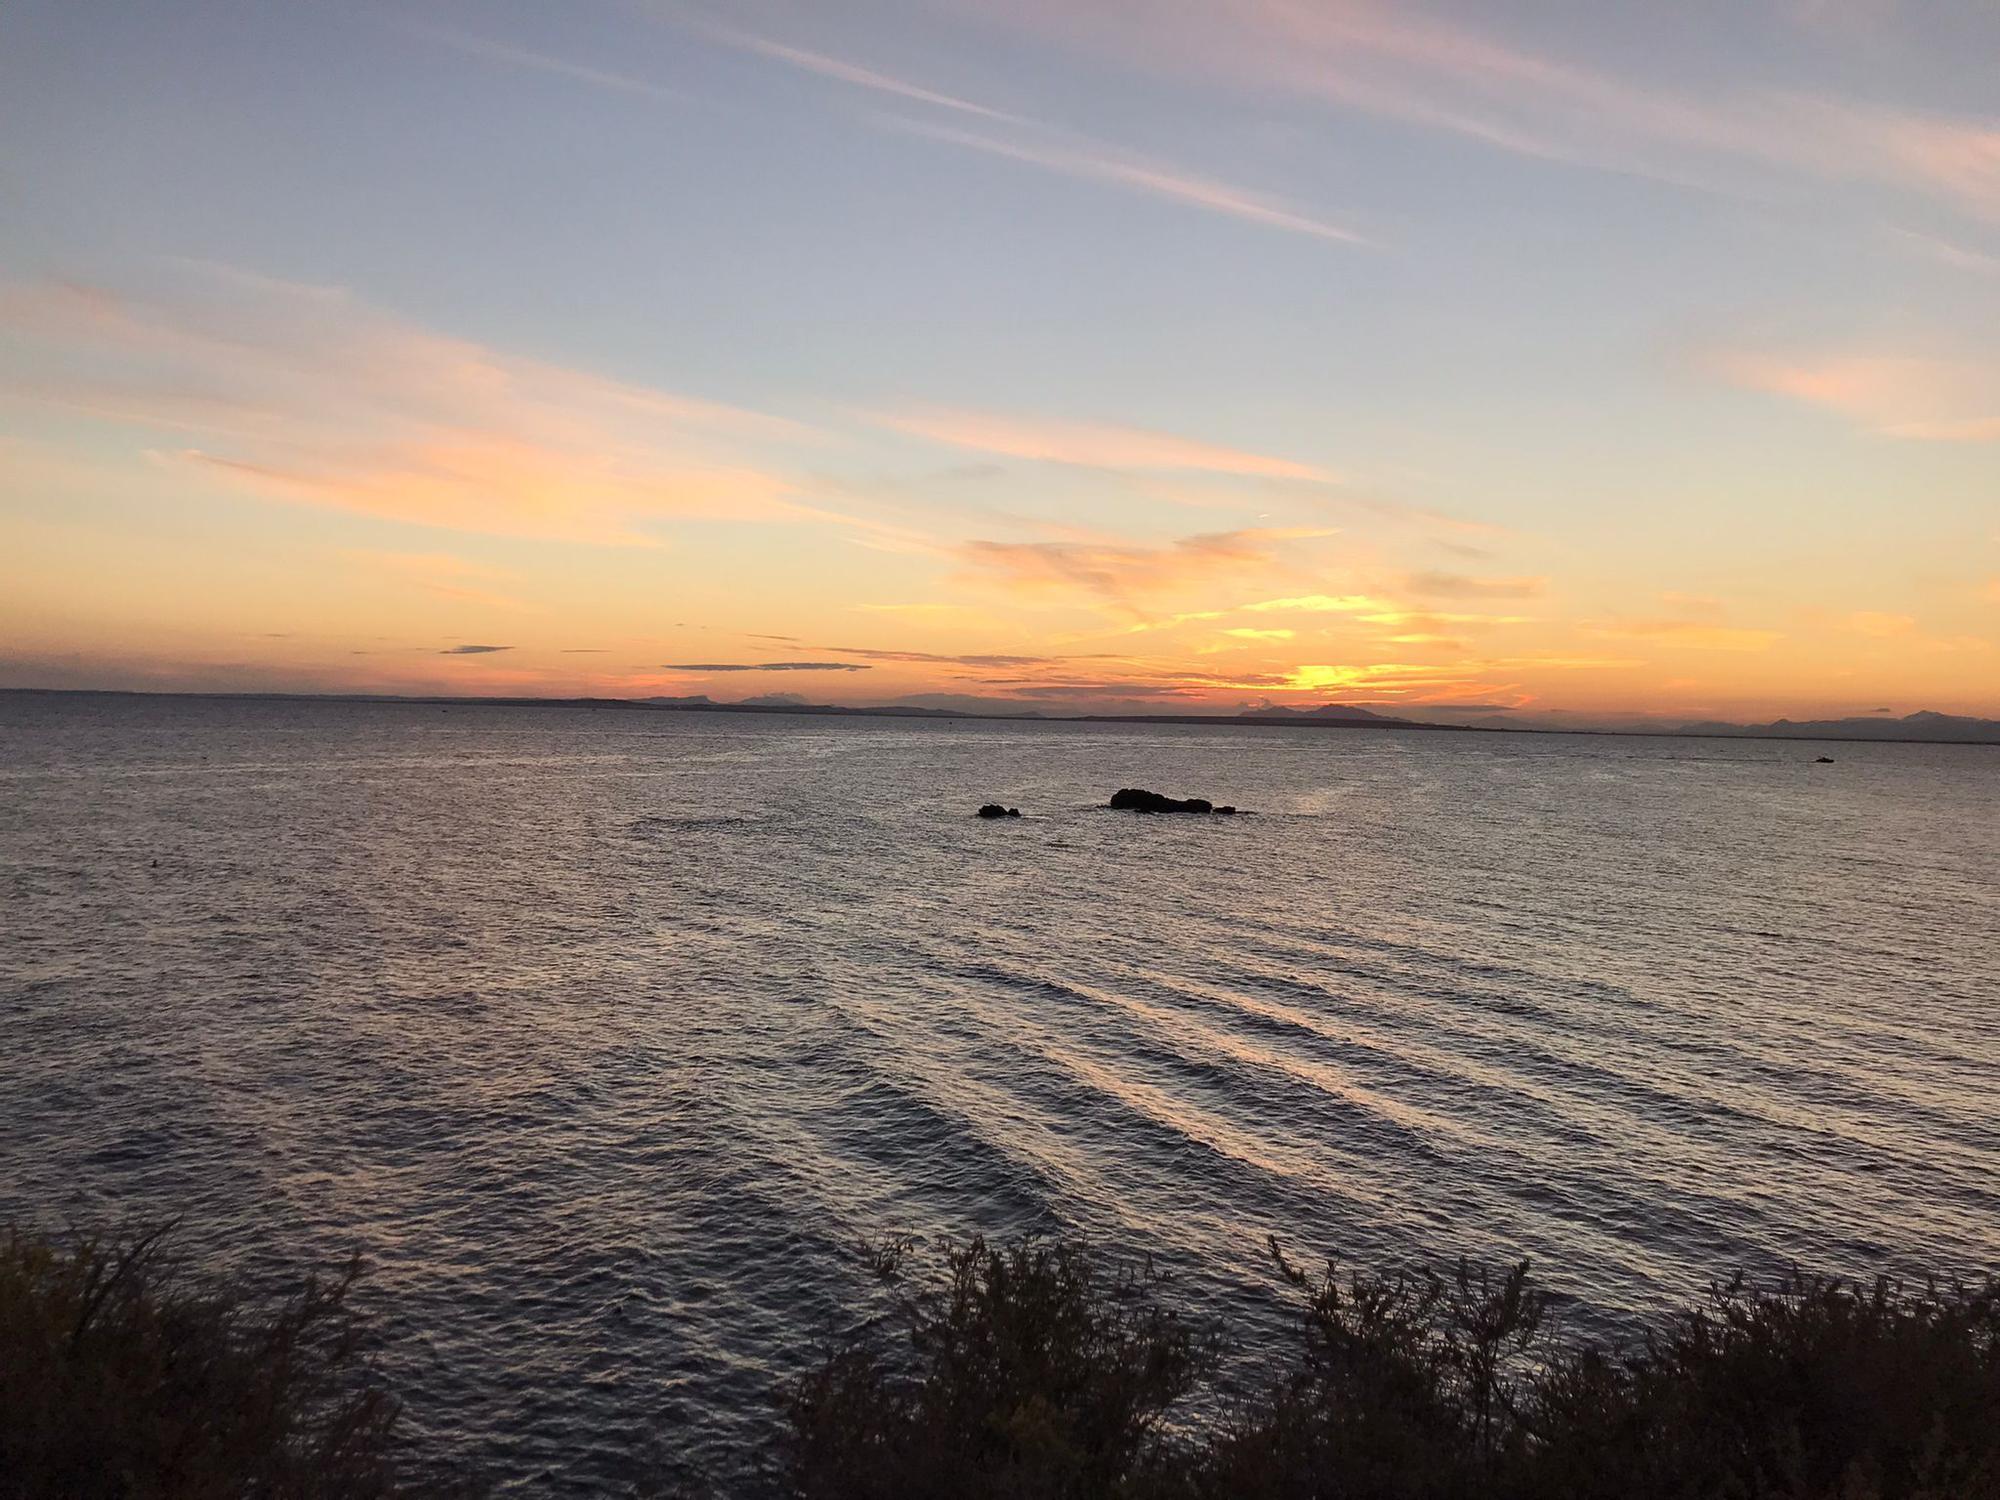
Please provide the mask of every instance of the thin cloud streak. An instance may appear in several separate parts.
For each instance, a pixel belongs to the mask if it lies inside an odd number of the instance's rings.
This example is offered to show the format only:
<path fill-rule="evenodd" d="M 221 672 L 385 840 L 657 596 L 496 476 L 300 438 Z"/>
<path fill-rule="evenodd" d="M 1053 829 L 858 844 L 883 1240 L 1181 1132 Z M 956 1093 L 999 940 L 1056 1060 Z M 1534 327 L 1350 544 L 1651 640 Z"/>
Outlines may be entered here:
<path fill-rule="evenodd" d="M 875 420 L 885 427 L 951 446 L 1006 456 L 1110 470 L 1180 470 L 1332 484 L 1339 482 L 1333 474 L 1309 464 L 1167 434 L 1116 425 L 1014 417 L 985 412 L 932 409 L 876 415 Z"/>
<path fill-rule="evenodd" d="M 662 664 L 662 670 L 706 674 L 745 672 L 854 672 L 871 670 L 867 664 L 844 662 L 781 661 L 760 663 L 700 663 Z"/>
<path fill-rule="evenodd" d="M 1182 172 L 1046 122 L 999 109 L 817 52 L 784 44 L 771 38 L 657 10 L 653 13 L 678 22 L 717 43 L 861 89 L 1032 133 L 1040 140 L 1009 140 L 897 115 L 886 116 L 889 126 L 918 136 L 1015 161 L 1072 178 L 1100 182 L 1276 229 L 1358 247 L 1374 243 L 1358 232 L 1310 216 L 1233 185 Z"/>
<path fill-rule="evenodd" d="M 865 68 L 822 53 L 789 46 L 761 36 L 702 21 L 689 20 L 685 23 L 709 40 L 856 87 L 1001 123 L 1030 126 L 1037 123 L 1027 118 Z"/>
<path fill-rule="evenodd" d="M 1019 668 L 1054 665 L 1070 658 L 1029 655 L 980 654 L 943 654 L 906 650 L 855 648 L 830 646 L 823 649 L 839 654 L 882 662 L 954 665 L 987 668 Z"/>
<path fill-rule="evenodd" d="M 1074 146 L 1012 142 L 973 132 L 891 116 L 890 124 L 911 134 L 1033 166 L 1078 179 L 1097 181 L 1276 229 L 1354 246 L 1371 246 L 1376 243 L 1357 232 L 1294 211 L 1227 184 L 1187 174 L 1091 144 Z"/>
<path fill-rule="evenodd" d="M 1023 0 L 1000 17 L 1034 32 L 1066 38 L 1123 59 L 1264 90 L 1275 87 L 1345 108 L 1467 138 L 1510 153 L 1642 175 L 1678 185 L 1738 195 L 1772 172 L 1827 182 L 1861 182 L 1940 199 L 1974 218 L 2000 224 L 2000 120 L 1897 109 L 1779 89 L 1697 92 L 1669 89 L 1541 53 L 1409 5 L 1300 5 L 1291 0 L 1248 0 L 1238 3 L 1135 0 L 1113 14 L 1041 0 Z"/>
<path fill-rule="evenodd" d="M 687 95 L 664 85 L 512 45 L 437 24 L 408 17 L 397 17 L 391 24 L 407 34 L 503 66 L 544 72 L 601 88 L 678 103 L 686 100 Z"/>

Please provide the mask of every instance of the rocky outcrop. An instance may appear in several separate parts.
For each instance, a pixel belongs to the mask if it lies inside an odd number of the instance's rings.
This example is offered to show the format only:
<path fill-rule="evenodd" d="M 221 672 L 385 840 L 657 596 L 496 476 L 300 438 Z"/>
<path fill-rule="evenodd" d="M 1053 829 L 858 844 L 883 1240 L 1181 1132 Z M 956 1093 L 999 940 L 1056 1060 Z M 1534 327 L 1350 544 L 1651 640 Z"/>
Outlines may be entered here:
<path fill-rule="evenodd" d="M 1217 806 L 1203 798 L 1175 799 L 1149 790 L 1134 788 L 1123 788 L 1114 793 L 1108 805 L 1113 809 L 1130 810 L 1145 813 L 1184 813 L 1234 815 L 1238 810 L 1232 805 Z"/>
<path fill-rule="evenodd" d="M 1021 814 L 1018 808 L 1010 808 L 997 804 L 988 804 L 980 806 L 975 816 L 983 819 L 1018 818 Z"/>

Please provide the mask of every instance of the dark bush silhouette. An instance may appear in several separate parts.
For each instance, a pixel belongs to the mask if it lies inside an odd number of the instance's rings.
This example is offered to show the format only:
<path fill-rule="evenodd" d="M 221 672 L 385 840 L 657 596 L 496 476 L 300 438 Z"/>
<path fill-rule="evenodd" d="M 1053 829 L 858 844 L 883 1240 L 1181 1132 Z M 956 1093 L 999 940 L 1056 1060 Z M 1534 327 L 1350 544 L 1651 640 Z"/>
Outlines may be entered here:
<path fill-rule="evenodd" d="M 1727 1495 L 1922 1500 L 1989 1500 L 2000 1495 L 2000 1287 L 1876 1280 L 1872 1285 L 1796 1273 L 1772 1290 L 1756 1291 L 1739 1278 L 1713 1288 L 1708 1306 L 1677 1315 L 1622 1358 L 1591 1349 L 1569 1351 L 1537 1381 L 1521 1421 L 1542 1493 L 1591 1497 Z"/>
<path fill-rule="evenodd" d="M 1163 1414 L 1192 1390 L 1210 1362 L 1210 1346 L 1185 1319 L 1159 1303 L 1160 1275 L 1149 1265 L 1113 1267 L 1075 1243 L 1023 1241 L 996 1248 L 978 1238 L 942 1254 L 939 1276 L 902 1295 L 897 1319 L 842 1347 L 788 1391 L 787 1478 L 794 1493 L 820 1500 L 934 1496 L 1093 1496 L 1114 1494 L 1154 1457 Z M 888 1279 L 901 1277 L 913 1247 L 905 1240 L 877 1254 L 876 1269 Z"/>
<path fill-rule="evenodd" d="M 359 1327 L 346 1302 L 360 1268 L 352 1262 L 331 1281 L 309 1276 L 291 1297 L 271 1304 L 194 1283 L 165 1253 L 165 1229 L 121 1238 L 78 1235 L 62 1241 L 8 1230 L 0 1241 L 0 1491 L 12 1500 L 255 1496 L 281 1500 L 341 1500 L 397 1494 L 389 1453 L 397 1405 L 367 1375 L 358 1350 Z"/>
<path fill-rule="evenodd" d="M 924 1256 L 906 1239 L 869 1252 L 893 1303 L 783 1390 L 776 1449 L 743 1456 L 745 1469 L 799 1500 L 1765 1500 L 2000 1500 L 2000 1287 L 1794 1276 L 1764 1290 L 1733 1279 L 1623 1348 L 1564 1338 L 1526 1264 L 1376 1274 L 1302 1270 L 1270 1245 L 1280 1278 L 1299 1298 L 1294 1333 L 1276 1349 L 1237 1349 L 1172 1306 L 1170 1283 L 1149 1263 L 1112 1260 L 1075 1241 L 971 1242 Z M 163 1252 L 163 1235 L 40 1237 L 9 1231 L 0 1240 L 0 1498 L 322 1500 L 440 1492 L 398 1481 L 394 1402 L 369 1373 L 348 1299 L 356 1267 L 273 1301 L 194 1280 Z M 1248 1396 L 1225 1397 L 1216 1378 L 1225 1353 L 1265 1363 Z M 430 1454 L 426 1474 L 451 1473 L 450 1461 Z"/>
<path fill-rule="evenodd" d="M 1064 1244 L 991 1248 L 979 1241 L 944 1256 L 945 1281 L 904 1295 L 905 1351 L 879 1323 L 792 1388 L 786 1475 L 792 1494 L 818 1500 L 904 1495 L 1135 1500 L 1713 1500 L 2000 1500 L 2000 1297 L 1993 1286 L 1847 1282 L 1799 1275 L 1761 1292 L 1738 1280 L 1714 1288 L 1708 1306 L 1676 1315 L 1628 1350 L 1562 1340 L 1525 1262 L 1500 1272 L 1463 1261 L 1451 1273 L 1307 1274 L 1271 1247 L 1281 1275 L 1303 1295 L 1296 1342 L 1258 1395 L 1222 1409 L 1200 1381 L 1214 1369 L 1220 1341 L 1160 1308 L 1158 1277 L 1107 1273 L 1086 1249 Z"/>
<path fill-rule="evenodd" d="M 1432 1496 L 1493 1493 L 1505 1470 L 1520 1454 L 1523 1437 L 1515 1416 L 1532 1385 L 1545 1327 L 1546 1297 L 1530 1284 L 1525 1262 L 1500 1275 L 1462 1260 L 1449 1280 L 1430 1272 L 1341 1278 L 1331 1264 L 1316 1279 L 1287 1261 L 1273 1240 L 1271 1252 L 1285 1278 L 1304 1293 L 1300 1343 L 1292 1369 L 1278 1376 L 1263 1396 L 1220 1426 L 1194 1467 L 1195 1491 L 1202 1494 Z"/>

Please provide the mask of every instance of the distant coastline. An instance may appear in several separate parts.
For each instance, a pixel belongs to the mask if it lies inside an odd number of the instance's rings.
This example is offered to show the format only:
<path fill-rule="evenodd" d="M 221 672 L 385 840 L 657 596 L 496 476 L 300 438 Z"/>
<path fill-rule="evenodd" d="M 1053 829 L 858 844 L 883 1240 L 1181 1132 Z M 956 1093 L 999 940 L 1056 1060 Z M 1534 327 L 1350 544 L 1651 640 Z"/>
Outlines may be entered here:
<path fill-rule="evenodd" d="M 826 704 L 771 704 L 631 698 L 182 691 L 0 687 L 0 697 L 149 698 L 218 701 L 372 704 L 478 708 L 554 708 L 677 713 L 702 713 L 1045 723 L 1167 725 L 1333 730 L 1397 730 L 1422 732 L 1817 742 L 2000 746 L 2000 722 L 1920 712 L 1898 720 L 1778 721 L 1764 725 L 1737 725 L 1711 722 L 1672 728 L 1556 726 L 1513 723 L 1437 723 L 1398 718 L 1333 704 L 1321 710 L 1272 709 L 1243 714 L 1109 714 L 983 713 L 909 705 L 862 707 Z M 1891 732 L 1914 721 L 1936 721 L 1960 729 L 1957 733 Z"/>

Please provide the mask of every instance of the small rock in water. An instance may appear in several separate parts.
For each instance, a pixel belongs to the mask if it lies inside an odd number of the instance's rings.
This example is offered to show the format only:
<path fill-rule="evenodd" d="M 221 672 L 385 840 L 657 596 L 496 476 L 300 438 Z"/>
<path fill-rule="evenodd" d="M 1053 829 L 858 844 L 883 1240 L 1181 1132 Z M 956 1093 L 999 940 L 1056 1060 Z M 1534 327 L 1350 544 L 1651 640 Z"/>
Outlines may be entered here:
<path fill-rule="evenodd" d="M 1123 788 L 1114 793 L 1108 805 L 1113 809 L 1130 810 L 1146 813 L 1212 813 L 1235 814 L 1238 810 L 1231 805 L 1218 808 L 1207 799 L 1199 798 L 1175 799 L 1149 790 L 1134 788 Z"/>
<path fill-rule="evenodd" d="M 1010 808 L 997 804 L 985 804 L 978 809 L 976 816 L 983 819 L 992 819 L 1022 816 L 1018 808 Z"/>
<path fill-rule="evenodd" d="M 1816 759 L 1816 764 L 1831 764 L 1835 762 L 1832 757 L 1825 756 L 1821 756 Z"/>

